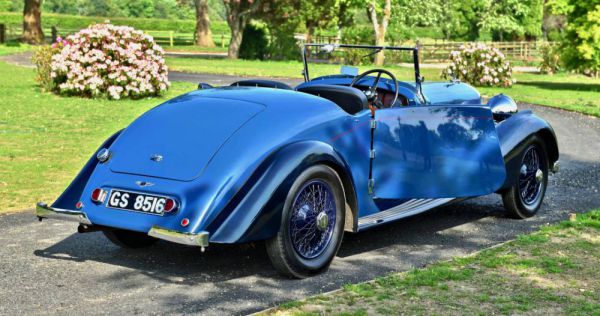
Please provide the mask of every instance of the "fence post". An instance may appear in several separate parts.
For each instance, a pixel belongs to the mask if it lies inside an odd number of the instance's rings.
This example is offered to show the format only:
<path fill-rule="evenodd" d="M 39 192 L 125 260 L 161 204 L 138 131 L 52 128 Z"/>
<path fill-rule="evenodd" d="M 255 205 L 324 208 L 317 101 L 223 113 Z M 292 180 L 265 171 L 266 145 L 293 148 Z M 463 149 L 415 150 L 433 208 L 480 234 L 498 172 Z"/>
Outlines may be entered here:
<path fill-rule="evenodd" d="M 58 32 L 56 26 L 52 26 L 51 29 L 51 42 L 54 43 L 57 41 Z"/>
<path fill-rule="evenodd" d="M 221 48 L 224 48 L 225 46 L 224 34 L 221 34 Z"/>
<path fill-rule="evenodd" d="M 6 29 L 5 24 L 0 24 L 0 44 L 3 44 L 5 42 L 6 38 Z"/>
<path fill-rule="evenodd" d="M 174 33 L 175 32 L 171 31 L 169 33 L 169 41 L 170 47 L 173 47 L 174 45 Z"/>

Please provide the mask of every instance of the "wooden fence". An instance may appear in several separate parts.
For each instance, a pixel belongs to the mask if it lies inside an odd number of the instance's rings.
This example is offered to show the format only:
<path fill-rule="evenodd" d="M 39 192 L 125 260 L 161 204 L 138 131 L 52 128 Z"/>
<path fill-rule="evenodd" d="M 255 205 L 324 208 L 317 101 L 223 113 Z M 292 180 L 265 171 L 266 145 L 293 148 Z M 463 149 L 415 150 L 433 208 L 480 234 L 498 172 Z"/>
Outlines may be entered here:
<path fill-rule="evenodd" d="M 486 45 L 497 48 L 510 60 L 535 61 L 541 60 L 541 47 L 546 44 L 555 44 L 552 42 L 546 42 L 539 41 L 535 42 L 484 42 Z M 420 49 L 420 58 L 421 62 L 443 62 L 447 61 L 450 52 L 459 49 L 461 45 L 468 43 L 466 42 L 457 42 L 443 41 L 427 42 L 417 43 L 390 43 L 390 45 L 418 45 Z M 157 43 L 164 47 L 183 46 L 190 46 L 194 44 L 194 33 L 181 33 L 170 31 L 152 31 L 150 30 L 145 32 L 152 35 Z M 0 32 L 0 41 L 3 40 L 7 41 L 21 37 L 21 26 L 9 25 L 4 26 L 4 32 Z M 73 33 L 79 30 L 74 29 L 60 29 L 52 27 L 44 30 L 47 42 L 51 42 L 55 40 L 57 36 L 65 36 Z M 213 34 L 213 39 L 216 45 L 222 47 L 226 46 L 230 38 L 230 34 Z M 312 41 L 318 43 L 340 43 L 340 39 L 335 36 L 314 36 Z M 304 34 L 296 34 L 296 38 L 301 42 L 305 40 Z"/>
<path fill-rule="evenodd" d="M 510 60 L 535 61 L 541 60 L 541 48 L 547 44 L 553 45 L 557 43 L 553 42 L 540 41 L 530 42 L 488 42 L 483 43 L 489 46 L 497 48 Z M 420 50 L 420 60 L 423 62 L 443 62 L 447 61 L 449 56 L 452 51 L 459 50 L 461 46 L 470 42 L 462 42 L 440 41 L 420 43 L 418 41 L 415 43 L 390 43 L 388 44 L 400 46 L 405 45 L 411 46 L 418 45 Z M 335 36 L 315 36 L 312 41 L 316 43 L 340 43 L 340 39 Z"/>
<path fill-rule="evenodd" d="M 162 31 L 144 30 L 144 32 L 154 37 L 155 41 L 160 45 L 164 47 L 175 46 L 189 46 L 194 45 L 195 38 L 194 33 L 184 33 L 169 31 Z M 70 29 L 53 27 L 49 28 L 44 28 L 43 30 L 46 42 L 50 43 L 54 41 L 58 35 L 59 36 L 64 37 L 80 30 L 78 29 Z M 5 31 L 7 41 L 18 39 L 22 36 L 22 27 L 8 24 Z M 230 34 L 213 34 L 213 40 L 217 46 L 224 47 L 228 44 L 230 38 Z"/>

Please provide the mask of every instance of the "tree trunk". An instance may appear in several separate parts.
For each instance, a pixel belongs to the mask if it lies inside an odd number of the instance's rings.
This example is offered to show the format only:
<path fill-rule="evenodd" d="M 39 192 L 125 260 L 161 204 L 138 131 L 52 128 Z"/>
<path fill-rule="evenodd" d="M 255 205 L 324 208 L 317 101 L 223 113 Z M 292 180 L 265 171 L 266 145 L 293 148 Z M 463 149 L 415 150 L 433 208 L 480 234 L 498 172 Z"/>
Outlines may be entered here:
<path fill-rule="evenodd" d="M 23 14 L 23 26 L 22 41 L 32 44 L 37 44 L 43 41 L 44 37 L 41 25 L 41 4 L 42 0 L 25 0 L 25 4 Z"/>
<path fill-rule="evenodd" d="M 228 58 L 235 59 L 239 58 L 239 51 L 243 37 L 243 33 L 246 25 L 246 18 L 243 16 L 238 16 L 240 15 L 233 16 L 235 12 L 231 12 L 228 18 L 228 23 L 231 30 L 231 37 L 228 49 Z"/>
<path fill-rule="evenodd" d="M 195 44 L 199 46 L 208 47 L 213 47 L 215 46 L 214 42 L 212 38 L 212 33 L 210 27 L 209 9 L 208 4 L 208 0 L 194 0 L 195 4 L 196 14 L 196 37 Z"/>
<path fill-rule="evenodd" d="M 369 17 L 373 25 L 375 38 L 375 45 L 380 46 L 385 46 L 385 37 L 391 15 L 391 0 L 386 0 L 381 19 L 381 22 L 379 22 L 376 10 L 376 0 L 372 0 L 372 3 L 370 4 L 368 9 Z M 383 66 L 385 57 L 383 50 L 375 55 L 374 64 L 378 66 Z"/>

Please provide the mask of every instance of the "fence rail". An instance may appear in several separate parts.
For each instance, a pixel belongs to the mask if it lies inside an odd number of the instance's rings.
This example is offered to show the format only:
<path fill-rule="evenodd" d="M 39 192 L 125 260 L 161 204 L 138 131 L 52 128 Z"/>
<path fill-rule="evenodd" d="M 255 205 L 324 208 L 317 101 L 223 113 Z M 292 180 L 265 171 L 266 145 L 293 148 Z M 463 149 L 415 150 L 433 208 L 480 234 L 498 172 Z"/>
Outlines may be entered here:
<path fill-rule="evenodd" d="M 541 60 L 541 48 L 545 45 L 555 45 L 555 42 L 537 41 L 533 42 L 482 42 L 491 47 L 498 48 L 509 60 L 536 61 Z M 470 42 L 462 42 L 440 41 L 420 43 L 418 41 L 409 45 L 419 45 L 420 59 L 423 62 L 446 62 L 451 52 L 459 49 L 463 45 Z M 317 43 L 341 43 L 340 38 L 335 36 L 314 36 L 311 41 Z M 406 43 L 389 43 L 392 45 L 407 45 Z M 302 40 L 304 38 L 297 37 Z"/>
<path fill-rule="evenodd" d="M 482 42 L 489 46 L 497 48 L 510 60 L 534 61 L 541 61 L 541 50 L 542 46 L 547 44 L 554 45 L 554 42 L 547 42 L 537 41 L 535 42 Z M 420 59 L 423 62 L 443 62 L 447 61 L 451 51 L 458 50 L 461 46 L 469 42 L 458 42 L 442 41 L 418 43 L 418 41 L 409 45 L 419 45 Z M 169 31 L 156 31 L 148 30 L 147 33 L 153 36 L 156 42 L 163 47 L 184 46 L 190 46 L 194 44 L 195 37 L 193 33 L 184 33 Z M 79 29 L 59 29 L 55 27 L 43 29 L 47 42 L 54 41 L 57 36 L 65 36 L 77 32 Z M 21 27 L 8 24 L 4 26 L 4 32 L 0 32 L 0 37 L 4 36 L 0 40 L 8 41 L 20 38 L 21 34 Z M 340 38 L 336 36 L 314 36 L 311 41 L 317 43 L 340 43 Z M 230 34 L 213 34 L 213 39 L 216 45 L 224 48 L 230 39 Z M 296 34 L 296 38 L 301 42 L 305 41 L 305 36 L 302 34 Z M 407 45 L 407 43 L 389 43 L 392 45 Z"/>
<path fill-rule="evenodd" d="M 170 46 L 193 45 L 195 40 L 195 36 L 194 33 L 184 33 L 169 31 L 163 31 L 143 30 L 148 34 L 154 37 L 155 41 L 160 45 L 165 47 Z M 59 36 L 64 37 L 79 31 L 79 29 L 74 29 L 58 28 L 53 26 L 53 27 L 43 29 L 45 37 L 45 41 L 49 43 L 55 41 L 56 37 Z M 6 39 L 7 41 L 19 39 L 22 34 L 22 27 L 8 24 L 5 29 Z M 230 34 L 213 34 L 213 40 L 217 46 L 225 47 L 229 41 L 230 37 Z"/>

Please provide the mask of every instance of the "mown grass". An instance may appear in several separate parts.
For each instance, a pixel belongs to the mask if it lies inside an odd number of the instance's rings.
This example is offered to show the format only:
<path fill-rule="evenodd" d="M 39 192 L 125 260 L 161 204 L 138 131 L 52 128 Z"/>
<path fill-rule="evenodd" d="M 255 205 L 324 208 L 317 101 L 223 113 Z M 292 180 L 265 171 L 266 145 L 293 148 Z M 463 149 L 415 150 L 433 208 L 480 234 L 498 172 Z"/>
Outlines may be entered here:
<path fill-rule="evenodd" d="M 41 92 L 34 82 L 34 70 L 0 63 L 0 142 L 0 213 L 32 208 L 38 200 L 52 202 L 70 182 L 90 156 L 105 139 L 150 108 L 172 97 L 194 89 L 194 84 L 174 83 L 170 91 L 164 97 L 131 101 L 111 101 L 104 99 L 90 99 L 61 97 L 48 93 Z"/>
<path fill-rule="evenodd" d="M 447 262 L 437 263 L 425 268 L 390 275 L 365 283 L 346 285 L 341 291 L 328 295 L 321 295 L 304 300 L 287 303 L 265 314 L 286 315 L 320 315 L 324 314 L 347 315 L 389 314 L 430 315 L 491 315 L 495 314 L 572 315 L 600 315 L 600 282 L 598 278 L 600 257 L 600 208 L 587 214 L 578 216 L 576 220 L 543 227 L 540 231 L 519 237 L 515 240 L 495 248 L 488 249 L 472 256 L 457 258 Z"/>
<path fill-rule="evenodd" d="M 495 88 L 483 87 L 478 89 L 484 96 L 492 96 L 499 93 L 504 93 L 511 96 L 518 101 L 537 104 L 579 112 L 600 117 L 600 79 L 587 77 L 582 75 L 568 74 L 547 75 L 527 73 L 515 73 L 516 84 L 510 88 Z M 189 58 L 172 57 L 167 59 L 170 69 L 179 71 L 218 74 L 264 77 L 295 78 L 301 78 L 302 63 L 298 61 L 265 61 Z M 319 64 L 310 68 L 311 72 L 311 77 L 339 73 L 340 65 Z M 401 80 L 414 81 L 414 74 L 411 67 L 385 67 L 394 73 Z M 427 81 L 440 81 L 440 69 L 421 69 Z M 363 71 L 372 68 L 371 66 L 362 66 L 359 70 Z"/>
<path fill-rule="evenodd" d="M 0 56 L 2 56 L 19 53 L 29 51 L 34 49 L 36 47 L 27 44 L 23 44 L 16 42 L 11 42 L 9 43 L 0 45 Z"/>

